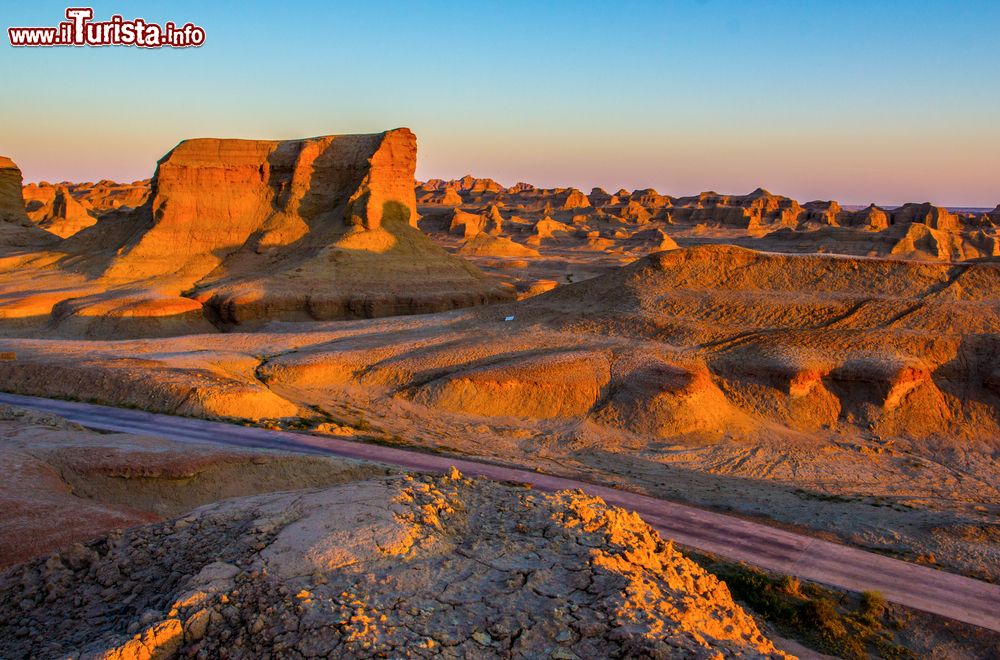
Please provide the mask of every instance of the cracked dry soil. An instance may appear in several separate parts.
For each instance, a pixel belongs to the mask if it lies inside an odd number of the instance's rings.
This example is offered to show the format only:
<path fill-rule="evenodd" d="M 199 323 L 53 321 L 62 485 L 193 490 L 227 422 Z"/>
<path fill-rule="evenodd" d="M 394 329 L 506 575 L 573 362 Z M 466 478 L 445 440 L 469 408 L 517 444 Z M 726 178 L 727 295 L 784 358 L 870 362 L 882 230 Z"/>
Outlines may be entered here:
<path fill-rule="evenodd" d="M 174 521 L 132 528 L 11 569 L 0 578 L 0 656 L 137 658 L 206 657 L 556 657 L 781 657 L 750 616 L 732 601 L 727 586 L 682 556 L 638 517 L 579 492 L 537 493 L 526 488 L 464 478 L 454 470 L 447 476 L 387 477 L 320 489 L 252 496 L 208 505 Z"/>

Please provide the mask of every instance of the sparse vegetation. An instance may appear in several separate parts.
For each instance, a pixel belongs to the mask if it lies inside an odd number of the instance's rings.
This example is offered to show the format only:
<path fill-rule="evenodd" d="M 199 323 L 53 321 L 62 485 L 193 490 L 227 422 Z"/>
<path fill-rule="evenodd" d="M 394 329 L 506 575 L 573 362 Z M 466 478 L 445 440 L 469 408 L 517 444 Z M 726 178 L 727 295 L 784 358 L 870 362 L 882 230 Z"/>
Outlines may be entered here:
<path fill-rule="evenodd" d="M 803 583 L 796 577 L 785 575 L 773 575 L 745 564 L 728 562 L 708 555 L 685 553 L 704 568 L 726 582 L 734 598 L 740 601 L 783 634 L 815 650 L 849 659 L 874 657 L 903 659 L 918 657 L 896 641 L 896 632 L 906 629 L 906 621 L 893 613 L 881 593 L 869 590 L 857 596 L 811 583 Z"/>
<path fill-rule="evenodd" d="M 897 502 L 883 497 L 875 496 L 847 496 L 829 493 L 823 493 L 799 488 L 792 491 L 796 496 L 803 500 L 809 500 L 834 503 L 854 503 L 863 504 L 875 507 L 888 507 L 898 511 L 913 510 L 914 506 L 901 502 Z"/>

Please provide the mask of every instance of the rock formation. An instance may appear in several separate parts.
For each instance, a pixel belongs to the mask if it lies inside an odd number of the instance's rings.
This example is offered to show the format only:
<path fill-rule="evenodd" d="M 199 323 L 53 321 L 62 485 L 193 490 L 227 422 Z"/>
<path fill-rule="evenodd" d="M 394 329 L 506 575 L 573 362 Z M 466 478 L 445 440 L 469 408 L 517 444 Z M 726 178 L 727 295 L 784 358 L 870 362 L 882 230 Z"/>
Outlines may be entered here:
<path fill-rule="evenodd" d="M 67 238 L 97 223 L 97 215 L 86 201 L 80 201 L 72 194 L 67 186 L 28 185 L 24 187 L 27 215 L 36 225 L 62 238 Z"/>
<path fill-rule="evenodd" d="M 22 247 L 51 245 L 58 241 L 57 237 L 34 226 L 27 216 L 22 189 L 23 178 L 20 170 L 13 161 L 6 157 L 0 156 L 0 247 Z"/>
<path fill-rule="evenodd" d="M 439 203 L 443 205 L 454 206 L 461 205 L 463 202 L 461 196 L 452 188 L 446 188 L 444 191 Z"/>
<path fill-rule="evenodd" d="M 955 230 L 960 228 L 960 221 L 958 217 L 944 209 L 925 203 L 920 204 L 908 203 L 892 211 L 890 215 L 892 224 L 905 224 L 920 223 L 937 230 Z"/>
<path fill-rule="evenodd" d="M 180 274 L 197 280 L 222 265 L 225 258 L 245 247 L 260 252 L 293 244 L 311 232 L 322 232 L 326 235 L 367 236 L 361 240 L 375 244 L 388 242 L 381 225 L 417 224 L 412 177 L 416 154 L 415 137 L 403 129 L 376 135 L 324 137 L 298 141 L 264 141 L 203 139 L 184 141 L 160 161 L 152 185 L 149 227 L 143 227 L 129 240 L 109 268 L 109 275 L 136 279 Z"/>
<path fill-rule="evenodd" d="M 466 256 L 515 257 L 537 257 L 541 254 L 536 250 L 527 246 L 516 243 L 509 238 L 483 233 L 479 233 L 465 241 L 464 245 L 458 250 L 458 254 Z"/>
<path fill-rule="evenodd" d="M 0 578 L 0 653 L 7 658 L 29 654 L 128 657 L 219 656 L 258 657 L 267 652 L 294 656 L 395 657 L 413 652 L 468 657 L 668 657 L 712 658 L 721 655 L 785 658 L 761 632 L 753 618 L 732 600 L 727 586 L 684 557 L 638 517 L 578 492 L 538 494 L 523 488 L 469 480 L 454 471 L 449 476 L 375 479 L 329 488 L 230 500 L 166 523 L 132 528 L 18 567 Z"/>
<path fill-rule="evenodd" d="M 590 202 L 587 196 L 580 191 L 574 188 L 570 188 L 563 194 L 560 208 L 567 210 L 571 210 L 590 207 Z"/>
<path fill-rule="evenodd" d="M 525 266 L 464 250 L 464 255 L 485 271 L 513 283 L 522 292 L 534 290 L 533 281 L 565 283 L 601 274 L 660 249 L 694 245 L 727 243 L 767 251 L 802 253 L 820 252 L 939 261 L 960 261 L 999 256 L 997 233 L 1000 212 L 953 212 L 925 203 L 884 209 L 874 205 L 862 209 L 848 208 L 832 200 L 802 203 L 760 188 L 744 196 L 710 192 L 676 198 L 650 189 L 608 191 L 594 187 L 587 196 L 572 188 L 539 188 L 525 184 L 499 189 L 491 179 L 466 178 L 454 181 L 436 180 L 418 186 L 418 204 L 425 228 L 434 240 L 453 253 L 463 248 L 461 241 L 484 231 L 539 251 L 539 256 L 526 256 Z M 442 191 L 465 190 L 459 205 L 442 204 Z M 487 222 L 502 207 L 508 220 Z"/>
<path fill-rule="evenodd" d="M 71 236 L 61 248 L 64 258 L 46 266 L 45 276 L 29 281 L 24 270 L 0 272 L 0 287 L 9 296 L 6 302 L 0 294 L 0 317 L 49 317 L 51 331 L 64 334 L 172 334 L 274 320 L 323 320 L 430 312 L 514 298 L 514 289 L 485 276 L 468 263 L 434 245 L 418 229 L 413 176 L 416 156 L 416 138 L 405 128 L 372 135 L 328 136 L 303 140 L 275 141 L 201 139 L 184 141 L 159 161 L 147 201 L 133 210 L 121 200 L 90 228 L 70 232 L 78 204 L 64 186 L 54 190 L 49 225 L 59 224 Z M 116 187 L 103 182 L 91 188 L 110 199 Z M 42 233 L 22 215 L 24 232 Z M 45 290 L 46 280 L 52 280 L 52 293 Z"/>

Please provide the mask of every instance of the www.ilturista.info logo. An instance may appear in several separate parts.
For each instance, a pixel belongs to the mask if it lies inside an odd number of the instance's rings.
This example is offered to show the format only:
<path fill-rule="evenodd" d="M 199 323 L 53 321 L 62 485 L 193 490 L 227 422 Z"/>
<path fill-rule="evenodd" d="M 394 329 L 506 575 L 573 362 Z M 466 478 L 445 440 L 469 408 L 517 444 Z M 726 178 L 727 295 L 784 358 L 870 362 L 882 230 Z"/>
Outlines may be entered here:
<path fill-rule="evenodd" d="M 205 29 L 191 23 L 178 27 L 173 21 L 161 25 L 138 18 L 126 20 L 120 15 L 114 15 L 107 21 L 92 21 L 94 13 L 92 8 L 86 7 L 66 8 L 65 15 L 68 20 L 53 27 L 8 27 L 8 34 L 11 46 L 18 47 L 59 46 L 132 46 L 146 48 L 177 47 L 197 47 L 205 43 Z"/>

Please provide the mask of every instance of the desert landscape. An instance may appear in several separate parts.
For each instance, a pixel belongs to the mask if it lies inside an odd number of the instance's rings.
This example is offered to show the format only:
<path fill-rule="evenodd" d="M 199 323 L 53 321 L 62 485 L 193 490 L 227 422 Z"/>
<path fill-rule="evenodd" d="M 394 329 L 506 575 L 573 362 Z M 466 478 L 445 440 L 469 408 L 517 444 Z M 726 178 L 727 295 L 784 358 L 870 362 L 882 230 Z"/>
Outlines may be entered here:
<path fill-rule="evenodd" d="M 1000 2 L 810 3 L 724 0 L 443 4 L 398 2 L 114 3 L 78 8 L 41 0 L 5 6 L 0 33 L 5 102 L 0 104 L 0 640 L 0 660 L 259 660 L 445 658 L 543 660 L 789 659 L 1000 660 L 1000 184 L 1000 70 L 989 28 L 1000 23 Z"/>
<path fill-rule="evenodd" d="M 415 182 L 416 138 L 407 130 L 282 141 L 186 140 L 161 159 L 150 181 L 24 185 L 15 162 L 3 160 L 0 277 L 0 378 L 7 393 L 73 400 L 353 440 L 517 467 L 702 507 L 993 583 L 1000 581 L 1000 384 L 1000 268 L 995 245 L 1000 212 L 954 212 L 924 203 L 850 210 L 832 202 L 799 202 L 765 192 L 673 198 L 650 190 L 607 192 L 500 185 L 489 179 Z M 778 656 L 787 653 L 937 652 L 975 657 L 998 640 L 994 631 L 957 633 L 936 618 L 913 631 L 875 635 L 858 650 L 793 630 L 735 603 L 724 584 L 633 515 L 579 491 L 548 494 L 460 475 L 428 476 L 392 464 L 118 433 L 97 433 L 56 416 L 10 405 L 4 412 L 4 608 L 3 655 L 212 656 L 237 648 L 236 655 L 482 655 L 575 657 Z"/>

